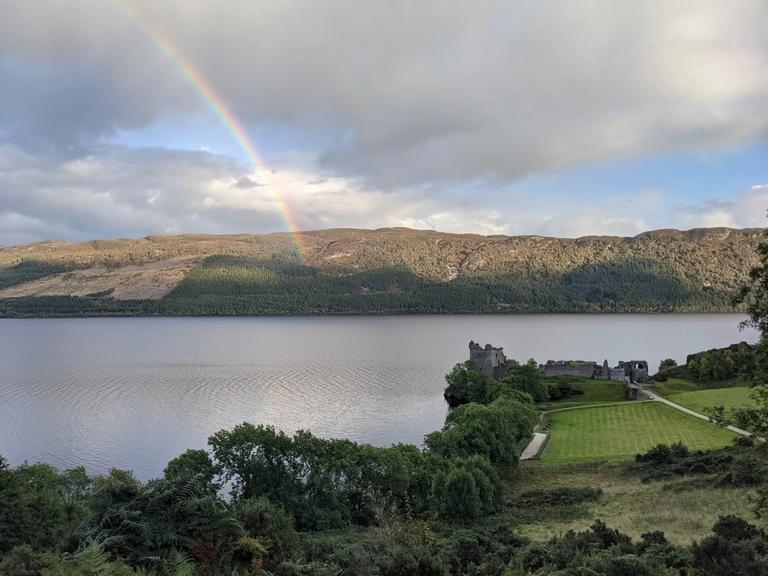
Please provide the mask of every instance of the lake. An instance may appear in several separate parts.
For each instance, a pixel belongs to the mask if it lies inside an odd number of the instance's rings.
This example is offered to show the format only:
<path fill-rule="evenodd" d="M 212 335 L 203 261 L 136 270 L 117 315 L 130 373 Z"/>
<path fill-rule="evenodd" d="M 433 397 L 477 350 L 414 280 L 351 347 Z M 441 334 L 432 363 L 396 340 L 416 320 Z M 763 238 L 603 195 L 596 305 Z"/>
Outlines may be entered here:
<path fill-rule="evenodd" d="M 743 340 L 756 342 L 756 331 L 737 329 L 744 316 L 733 314 L 651 315 L 573 315 L 232 318 L 129 318 L 0 320 L 0 453 L 12 463 L 43 461 L 62 468 L 84 465 L 90 472 L 103 472 L 112 467 L 131 469 L 143 480 L 161 473 L 167 461 L 187 449 L 204 447 L 209 434 L 245 421 L 270 424 L 289 432 L 302 428 L 324 437 L 340 437 L 381 445 L 403 442 L 420 444 L 424 434 L 442 426 L 447 409 L 442 397 L 445 375 L 455 363 L 468 359 L 468 340 L 503 346 L 508 357 L 523 361 L 534 356 L 540 363 L 550 359 L 620 360 L 647 359 L 654 370 L 661 359 L 671 357 L 684 362 L 686 354 Z"/>

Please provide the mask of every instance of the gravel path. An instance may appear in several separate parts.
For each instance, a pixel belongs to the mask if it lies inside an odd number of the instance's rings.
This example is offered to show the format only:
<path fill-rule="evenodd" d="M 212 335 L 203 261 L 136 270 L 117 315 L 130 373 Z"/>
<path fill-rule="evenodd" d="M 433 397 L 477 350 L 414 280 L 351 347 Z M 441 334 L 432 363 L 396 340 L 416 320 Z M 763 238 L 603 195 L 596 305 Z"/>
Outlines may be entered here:
<path fill-rule="evenodd" d="M 539 432 L 534 432 L 533 438 L 525 449 L 520 456 L 520 460 L 525 460 L 533 458 L 539 454 L 539 452 L 547 437 L 547 434 Z"/>

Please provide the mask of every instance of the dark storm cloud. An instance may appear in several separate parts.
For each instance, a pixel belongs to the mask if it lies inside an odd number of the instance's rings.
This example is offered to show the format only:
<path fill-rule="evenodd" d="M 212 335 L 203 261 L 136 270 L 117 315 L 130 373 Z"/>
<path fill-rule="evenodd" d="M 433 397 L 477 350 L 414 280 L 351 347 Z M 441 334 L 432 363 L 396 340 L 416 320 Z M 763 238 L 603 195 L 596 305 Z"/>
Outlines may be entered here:
<path fill-rule="evenodd" d="M 704 1 L 617 3 L 608 0 L 585 2 L 376 2 L 344 0 L 257 3 L 174 0 L 136 3 L 146 18 L 194 61 L 244 120 L 282 122 L 309 133 L 318 129 L 337 136 L 335 142 L 319 151 L 327 168 L 389 186 L 490 177 L 510 181 L 531 173 L 596 159 L 707 146 L 725 146 L 764 134 L 768 123 L 768 41 L 764 31 L 768 6 L 759 0 L 731 3 Z M 64 146 L 69 137 L 76 145 L 88 136 L 103 137 L 116 127 L 141 125 L 175 107 L 192 107 L 194 100 L 170 61 L 118 3 L 84 0 L 66 4 L 45 0 L 32 3 L 4 0 L 0 39 L 4 59 L 3 124 L 12 137 L 45 140 Z"/>
<path fill-rule="evenodd" d="M 261 186 L 263 185 L 254 180 L 246 176 L 244 176 L 237 179 L 231 186 L 232 188 L 243 189 L 249 189 Z"/>

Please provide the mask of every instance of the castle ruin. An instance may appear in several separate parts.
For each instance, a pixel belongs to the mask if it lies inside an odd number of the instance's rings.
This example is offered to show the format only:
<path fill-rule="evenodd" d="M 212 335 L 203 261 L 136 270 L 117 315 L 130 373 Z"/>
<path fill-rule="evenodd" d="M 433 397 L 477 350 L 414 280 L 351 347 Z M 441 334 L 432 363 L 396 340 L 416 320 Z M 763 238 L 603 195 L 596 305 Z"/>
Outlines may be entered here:
<path fill-rule="evenodd" d="M 494 348 L 491 344 L 487 344 L 483 347 L 471 340 L 469 344 L 470 359 L 477 367 L 481 371 L 488 376 L 495 379 L 500 379 L 505 375 L 507 370 L 506 359 L 502 348 Z"/>
<path fill-rule="evenodd" d="M 549 377 L 566 375 L 598 380 L 610 380 L 624 383 L 627 398 L 631 400 L 637 399 L 640 389 L 639 384 L 648 381 L 649 375 L 647 362 L 642 360 L 620 361 L 617 366 L 610 368 L 607 359 L 601 365 L 591 361 L 549 361 L 545 364 L 539 366 L 539 373 L 545 377 Z"/>
<path fill-rule="evenodd" d="M 565 375 L 600 380 L 610 380 L 622 382 L 626 380 L 633 382 L 642 383 L 648 381 L 648 365 L 646 361 L 637 360 L 621 361 L 614 368 L 610 367 L 607 360 L 601 365 L 593 361 L 569 360 L 558 361 L 550 360 L 545 364 L 539 366 L 539 373 L 545 377 L 551 377 Z"/>
<path fill-rule="evenodd" d="M 641 360 L 620 361 L 615 367 L 610 367 L 606 358 L 602 365 L 593 361 L 571 360 L 550 360 L 545 364 L 539 365 L 538 371 L 543 377 L 572 376 L 597 380 L 607 380 L 625 383 L 627 398 L 636 399 L 640 390 L 639 385 L 649 380 L 648 362 Z M 501 347 L 497 348 L 488 343 L 483 347 L 471 340 L 469 344 L 470 359 L 478 369 L 490 378 L 501 379 L 507 372 L 507 360 Z"/>

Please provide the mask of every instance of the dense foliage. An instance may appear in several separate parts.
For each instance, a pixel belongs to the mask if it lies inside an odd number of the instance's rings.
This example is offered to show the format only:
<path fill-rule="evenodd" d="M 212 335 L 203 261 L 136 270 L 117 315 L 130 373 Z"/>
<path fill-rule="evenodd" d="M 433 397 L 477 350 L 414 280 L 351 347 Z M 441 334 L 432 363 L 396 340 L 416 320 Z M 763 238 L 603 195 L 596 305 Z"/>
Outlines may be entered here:
<path fill-rule="evenodd" d="M 511 359 L 507 359 L 507 372 L 502 378 L 497 380 L 489 377 L 479 370 L 471 360 L 455 365 L 453 369 L 446 377 L 447 386 L 444 392 L 444 396 L 450 407 L 456 407 L 470 402 L 486 404 L 503 397 L 525 400 L 532 400 L 537 403 L 543 402 L 549 399 L 551 385 L 540 376 L 536 360 L 529 360 L 526 364 L 521 364 Z M 569 384 L 558 382 L 554 386 L 557 390 L 556 394 L 571 394 L 572 388 Z"/>
<path fill-rule="evenodd" d="M 691 377 L 697 382 L 701 383 L 720 382 L 736 378 L 750 379 L 754 373 L 756 347 L 743 342 L 724 348 L 710 350 L 687 356 L 686 368 Z"/>
<path fill-rule="evenodd" d="M 65 265 L 48 263 L 32 259 L 21 260 L 18 264 L 0 269 L 0 289 L 17 284 L 33 280 L 54 274 L 66 271 L 68 269 Z"/>
<path fill-rule="evenodd" d="M 245 496 L 237 486 L 231 499 L 222 498 L 209 473 L 217 458 L 203 458 L 205 451 L 191 451 L 169 464 L 164 477 L 142 484 L 126 472 L 115 470 L 102 477 L 89 477 L 80 469 L 60 473 L 46 465 L 24 465 L 17 468 L 0 467 L 0 576 L 58 576 L 221 575 L 338 576 L 342 574 L 377 576 L 486 576 L 578 574 L 667 576 L 673 574 L 699 574 L 705 576 L 764 574 L 767 567 L 768 539 L 764 531 L 736 517 L 723 517 L 715 524 L 712 534 L 688 548 L 671 545 L 660 531 L 644 534 L 637 542 L 597 520 L 588 530 L 567 533 L 538 543 L 516 535 L 512 525 L 502 524 L 463 525 L 465 515 L 494 513 L 501 505 L 501 494 L 488 485 L 475 491 L 476 499 L 465 495 L 495 471 L 488 461 L 476 455 L 438 472 L 434 486 L 449 495 L 438 505 L 437 516 L 379 510 L 373 526 L 366 531 L 297 532 L 293 516 L 266 496 Z M 527 490 L 510 504 L 524 509 L 576 505 L 601 498 L 600 489 L 586 487 Z M 655 450 L 645 461 L 657 461 L 664 450 Z M 672 448 L 682 458 L 685 450 Z M 190 463 L 189 471 L 179 463 Z"/>
<path fill-rule="evenodd" d="M 657 382 L 664 382 L 671 378 L 680 378 L 694 382 L 703 388 L 720 387 L 728 385 L 760 384 L 756 371 L 756 366 L 759 353 L 759 347 L 743 341 L 723 348 L 712 349 L 688 355 L 685 364 L 679 366 L 672 360 L 666 360 L 662 362 L 658 373 L 653 376 L 653 380 Z"/>
<path fill-rule="evenodd" d="M 170 294 L 160 300 L 116 300 L 106 294 L 101 297 L 63 296 L 0 298 L 0 316 L 93 315 L 269 315 L 467 313 L 606 312 L 724 311 L 733 309 L 731 291 L 709 289 L 680 275 L 664 261 L 638 259 L 588 263 L 568 272 L 533 270 L 521 263 L 499 273 L 460 276 L 450 280 L 436 279 L 419 275 L 406 266 L 396 265 L 340 274 L 332 273 L 282 257 L 259 259 L 237 256 L 211 256 L 186 276 Z M 5 274 L 10 275 L 14 269 L 6 269 Z"/>
<path fill-rule="evenodd" d="M 637 455 L 633 464 L 628 469 L 641 475 L 643 481 L 661 480 L 679 476 L 691 476 L 702 475 L 717 476 L 713 481 L 711 477 L 709 481 L 723 485 L 740 486 L 753 486 L 762 483 L 768 470 L 768 461 L 763 447 L 756 448 L 752 440 L 742 437 L 733 446 L 717 449 L 692 451 L 680 443 L 669 445 L 660 444 L 645 453 Z"/>
<path fill-rule="evenodd" d="M 129 472 L 113 470 L 105 476 L 89 477 L 82 468 L 60 472 L 47 465 L 25 464 L 13 469 L 0 460 L 0 576 L 171 575 L 221 575 L 338 576 L 342 574 L 394 575 L 489 576 L 568 574 L 752 574 L 763 569 L 767 547 L 765 533 L 737 518 L 722 518 L 711 535 L 689 549 L 671 545 L 660 531 L 644 535 L 638 542 L 598 521 L 586 532 L 569 532 L 545 542 L 532 542 L 515 534 L 512 524 L 488 524 L 483 520 L 509 506 L 525 511 L 567 509 L 600 499 L 603 491 L 591 486 L 542 489 L 533 486 L 505 502 L 503 477 L 508 478 L 520 446 L 528 440 L 535 418 L 533 395 L 553 389 L 536 373 L 535 364 L 513 364 L 501 381 L 483 377 L 468 364 L 460 364 L 446 377 L 447 389 L 462 400 L 447 416 L 444 428 L 426 436 L 424 449 L 406 445 L 378 448 L 344 440 L 322 439 L 302 430 L 291 436 L 266 426 L 243 424 L 210 437 L 208 450 L 190 450 L 169 462 L 161 478 L 139 483 Z M 697 475 L 722 485 L 758 487 L 758 510 L 768 510 L 765 455 L 747 440 L 729 449 L 693 453 L 682 446 L 660 446 L 637 458 L 632 471 L 650 480 L 680 475 Z"/>
<path fill-rule="evenodd" d="M 768 241 L 764 241 L 758 247 L 759 264 L 751 269 L 748 282 L 743 286 L 736 300 L 737 303 L 746 304 L 746 310 L 749 317 L 747 323 L 760 331 L 761 339 L 757 347 L 755 358 L 755 380 L 764 383 L 768 383 Z"/>

